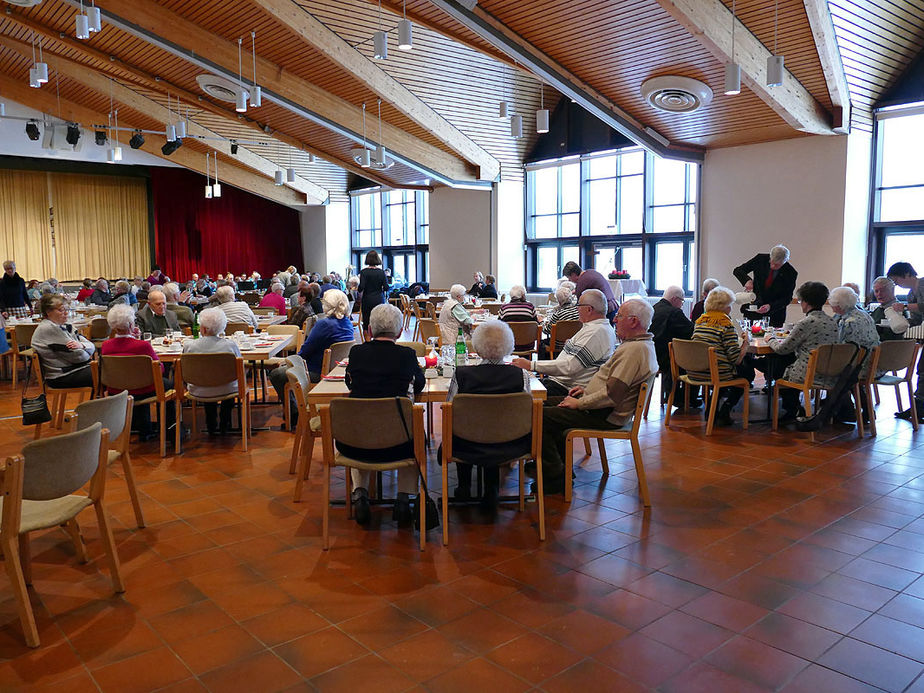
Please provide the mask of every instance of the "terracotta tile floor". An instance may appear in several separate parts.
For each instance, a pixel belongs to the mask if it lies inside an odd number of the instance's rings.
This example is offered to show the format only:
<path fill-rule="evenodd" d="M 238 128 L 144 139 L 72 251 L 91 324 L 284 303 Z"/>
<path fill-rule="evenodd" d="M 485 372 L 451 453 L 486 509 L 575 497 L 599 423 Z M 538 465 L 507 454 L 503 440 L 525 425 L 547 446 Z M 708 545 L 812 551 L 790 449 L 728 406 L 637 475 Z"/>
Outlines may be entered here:
<path fill-rule="evenodd" d="M 472 509 L 450 511 L 451 547 L 441 547 L 439 532 L 431 532 L 425 553 L 418 552 L 412 532 L 395 528 L 387 512 L 375 512 L 371 529 L 360 529 L 338 509 L 332 510 L 332 550 L 320 550 L 320 470 L 315 466 L 301 504 L 291 503 L 293 480 L 287 473 L 291 434 L 279 431 L 279 407 L 256 407 L 256 422 L 274 427 L 255 436 L 250 453 L 241 454 L 239 438 L 196 441 L 179 457 L 159 458 L 155 443 L 132 446 L 147 527 L 137 530 L 124 485 L 115 467 L 107 489 L 127 590 L 113 597 L 92 516 L 82 523 L 92 561 L 79 566 L 62 531 L 34 535 L 34 605 L 44 647 L 35 651 L 24 647 L 8 583 L 0 577 L 0 691 L 294 691 L 298 690 L 431 691 L 812 691 L 924 690 L 924 432 L 915 437 L 908 422 L 894 420 L 892 392 L 883 392 L 878 438 L 861 440 L 846 426 L 824 432 L 813 445 L 802 434 L 771 434 L 767 425 L 721 429 L 708 440 L 698 415 L 678 416 L 672 430 L 664 430 L 657 407 L 642 428 L 642 444 L 654 508 L 642 512 L 629 447 L 608 442 L 611 476 L 603 480 L 596 455 L 578 465 L 574 502 L 548 499 L 548 541 L 538 542 L 534 503 L 522 514 L 504 506 L 493 520 Z M 28 436 L 16 419 L 19 393 L 0 383 L 0 454 L 16 453 Z M 430 463 L 434 495 L 440 492 L 433 446 Z M 763 414 L 763 398 L 754 397 L 755 417 Z M 338 471 L 335 494 L 340 498 L 344 484 Z"/>

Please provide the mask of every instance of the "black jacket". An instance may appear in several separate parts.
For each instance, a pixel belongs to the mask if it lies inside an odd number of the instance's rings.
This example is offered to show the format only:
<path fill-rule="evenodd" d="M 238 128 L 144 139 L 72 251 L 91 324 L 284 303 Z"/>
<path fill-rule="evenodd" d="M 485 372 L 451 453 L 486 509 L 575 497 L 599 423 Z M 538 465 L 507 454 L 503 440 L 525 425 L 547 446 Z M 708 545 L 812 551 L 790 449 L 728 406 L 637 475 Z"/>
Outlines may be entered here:
<path fill-rule="evenodd" d="M 0 279 L 0 309 L 13 308 L 25 306 L 30 306 L 31 302 L 28 296 L 25 283 L 18 273 L 14 273 L 11 277 L 3 273 Z"/>
<path fill-rule="evenodd" d="M 669 342 L 675 338 L 684 339 L 691 339 L 694 327 L 693 323 L 686 317 L 681 309 L 675 307 L 668 301 L 662 298 L 653 307 L 654 312 L 650 328 L 653 338 L 659 369 L 664 373 L 670 373 Z"/>
<path fill-rule="evenodd" d="M 755 304 L 759 306 L 766 304 L 770 306 L 769 312 L 763 315 L 759 313 L 748 311 L 742 306 L 742 314 L 746 317 L 753 319 L 769 318 L 771 326 L 780 327 L 785 322 L 786 308 L 790 304 L 796 287 L 797 271 L 787 262 L 777 271 L 769 287 L 765 286 L 770 273 L 770 257 L 768 253 L 761 253 L 734 269 L 734 276 L 744 285 L 748 279 L 753 279 L 753 291 L 757 297 Z"/>

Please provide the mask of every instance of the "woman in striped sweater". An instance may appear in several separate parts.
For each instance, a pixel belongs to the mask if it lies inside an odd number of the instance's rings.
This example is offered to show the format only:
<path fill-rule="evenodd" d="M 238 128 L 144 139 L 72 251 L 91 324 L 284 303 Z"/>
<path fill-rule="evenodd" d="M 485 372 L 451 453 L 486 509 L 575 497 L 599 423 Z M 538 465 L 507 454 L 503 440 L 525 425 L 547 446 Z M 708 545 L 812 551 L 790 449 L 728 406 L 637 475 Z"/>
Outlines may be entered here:
<path fill-rule="evenodd" d="M 705 312 L 695 322 L 692 339 L 706 343 L 715 348 L 720 380 L 728 380 L 743 377 L 751 381 L 754 376 L 751 369 L 741 364 L 746 352 L 730 317 L 731 307 L 734 302 L 734 294 L 730 289 L 719 286 L 710 291 L 705 300 L 704 306 Z M 731 425 L 730 412 L 745 392 L 740 387 L 725 387 L 717 395 L 726 397 L 717 411 L 715 423 L 719 425 Z M 695 377 L 699 377 L 706 380 L 710 377 L 709 373 L 690 373 Z"/>

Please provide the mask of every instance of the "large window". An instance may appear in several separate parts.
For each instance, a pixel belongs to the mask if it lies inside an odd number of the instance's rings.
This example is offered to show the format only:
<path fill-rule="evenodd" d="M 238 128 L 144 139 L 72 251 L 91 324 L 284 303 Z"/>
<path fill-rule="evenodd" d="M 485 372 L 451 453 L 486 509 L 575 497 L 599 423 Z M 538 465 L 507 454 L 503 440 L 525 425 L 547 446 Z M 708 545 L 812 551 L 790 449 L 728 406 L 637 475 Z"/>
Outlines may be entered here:
<path fill-rule="evenodd" d="M 924 148 L 924 108 L 891 111 L 877 114 L 874 142 L 875 161 L 872 202 L 871 251 L 871 277 L 885 273 L 890 265 L 898 261 L 911 262 L 920 275 L 924 269 L 924 260 L 920 260 L 924 249 Z"/>
<path fill-rule="evenodd" d="M 636 148 L 535 164 L 527 167 L 527 282 L 532 290 L 554 289 L 565 262 L 572 260 L 606 274 L 614 270 L 625 270 L 634 278 L 642 279 L 651 293 L 658 294 L 674 283 L 692 293 L 695 281 L 695 243 L 699 166 L 660 158 Z"/>
<path fill-rule="evenodd" d="M 363 266 L 365 254 L 370 250 L 377 250 L 383 259 L 384 267 L 390 269 L 396 286 L 401 286 L 419 281 L 426 281 L 428 274 L 428 256 L 429 224 L 428 193 L 424 191 L 390 190 L 378 190 L 351 193 L 351 231 L 353 263 L 358 269 Z"/>

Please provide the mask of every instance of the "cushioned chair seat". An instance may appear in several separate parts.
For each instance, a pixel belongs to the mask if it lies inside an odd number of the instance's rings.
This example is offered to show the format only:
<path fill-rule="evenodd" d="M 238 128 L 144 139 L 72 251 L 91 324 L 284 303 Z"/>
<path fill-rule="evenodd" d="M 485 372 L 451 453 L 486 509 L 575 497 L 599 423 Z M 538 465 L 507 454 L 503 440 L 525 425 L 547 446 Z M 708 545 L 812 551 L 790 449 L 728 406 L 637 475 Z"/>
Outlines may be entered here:
<path fill-rule="evenodd" d="M 388 471 L 417 464 L 414 458 L 407 458 L 391 462 L 377 463 L 370 463 L 356 460 L 348 457 L 340 453 L 336 453 L 334 459 L 335 465 L 370 471 Z"/>
<path fill-rule="evenodd" d="M 885 374 L 874 379 L 877 385 L 892 386 L 900 385 L 901 383 L 905 382 L 906 378 Z"/>
<path fill-rule="evenodd" d="M 23 533 L 57 526 L 66 523 L 82 510 L 92 505 L 92 501 L 86 496 L 77 496 L 72 495 L 46 501 L 37 501 L 23 500 L 20 527 L 20 532 Z M 2 499 L 0 499 L 0 511 L 2 511 Z"/>

